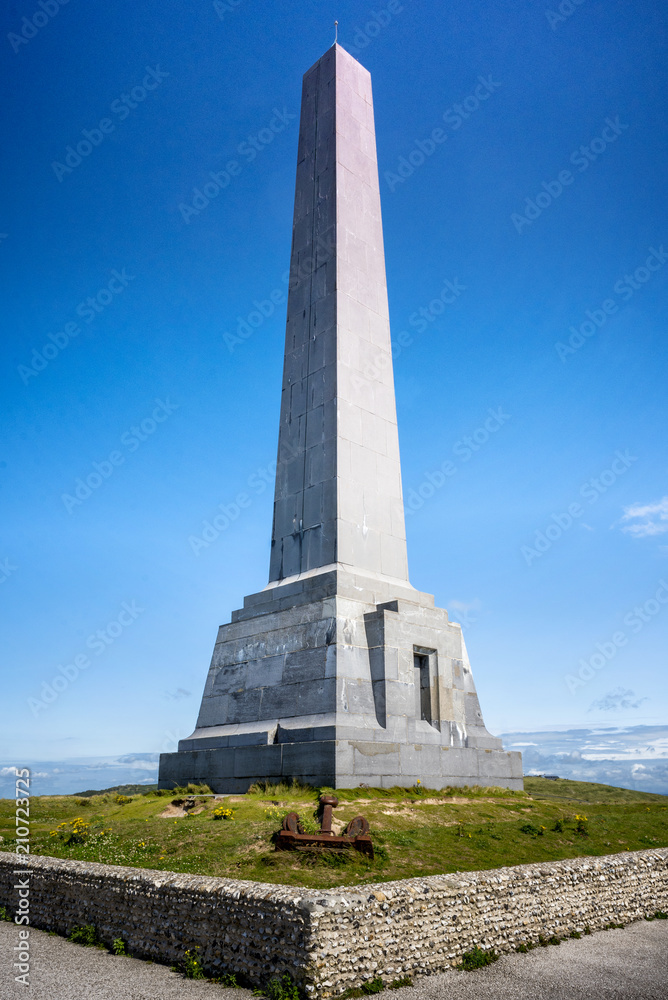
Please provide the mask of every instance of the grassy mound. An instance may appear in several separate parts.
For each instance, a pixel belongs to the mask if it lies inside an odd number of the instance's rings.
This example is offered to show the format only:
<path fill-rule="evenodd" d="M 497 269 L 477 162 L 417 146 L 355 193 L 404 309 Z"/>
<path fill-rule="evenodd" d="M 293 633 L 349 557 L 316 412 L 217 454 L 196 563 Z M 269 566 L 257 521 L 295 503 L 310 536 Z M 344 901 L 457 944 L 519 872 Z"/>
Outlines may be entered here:
<path fill-rule="evenodd" d="M 297 785 L 256 785 L 245 795 L 214 797 L 205 785 L 167 792 L 151 791 L 130 795 L 115 791 L 87 796 L 44 796 L 31 798 L 31 853 L 162 870 L 322 888 L 574 857 L 668 846 L 668 797 L 575 781 L 526 778 L 524 793 L 495 788 L 452 788 L 436 791 L 419 787 L 388 789 L 360 788 L 336 791 L 341 805 L 333 812 L 338 829 L 359 813 L 369 820 L 377 857 L 372 861 L 356 854 L 274 852 L 271 839 L 289 810 L 314 824 L 319 789 Z M 0 799 L 0 848 L 14 849 L 14 801 Z"/>

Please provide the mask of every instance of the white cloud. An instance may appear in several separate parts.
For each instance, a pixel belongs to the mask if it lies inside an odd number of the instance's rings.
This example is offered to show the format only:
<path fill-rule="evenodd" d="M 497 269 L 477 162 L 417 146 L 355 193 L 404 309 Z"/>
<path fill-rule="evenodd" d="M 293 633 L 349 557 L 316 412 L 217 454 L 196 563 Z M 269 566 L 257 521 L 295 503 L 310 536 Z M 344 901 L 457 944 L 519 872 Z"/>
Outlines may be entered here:
<path fill-rule="evenodd" d="M 18 769 L 14 766 L 5 766 L 0 768 L 0 777 L 12 776 L 16 776 Z M 38 772 L 30 771 L 30 778 L 41 777 L 47 777 L 49 773 L 45 772 Z"/>
<path fill-rule="evenodd" d="M 668 532 L 668 494 L 656 502 L 645 504 L 633 504 L 624 508 L 624 513 L 620 521 L 629 523 L 623 524 L 622 530 L 635 538 L 640 538 L 658 535 Z"/>
<path fill-rule="evenodd" d="M 602 699 L 592 702 L 588 709 L 588 712 L 595 710 L 604 712 L 625 710 L 638 708 L 643 703 L 649 699 L 647 697 L 637 698 L 634 691 L 620 687 L 604 695 Z"/>

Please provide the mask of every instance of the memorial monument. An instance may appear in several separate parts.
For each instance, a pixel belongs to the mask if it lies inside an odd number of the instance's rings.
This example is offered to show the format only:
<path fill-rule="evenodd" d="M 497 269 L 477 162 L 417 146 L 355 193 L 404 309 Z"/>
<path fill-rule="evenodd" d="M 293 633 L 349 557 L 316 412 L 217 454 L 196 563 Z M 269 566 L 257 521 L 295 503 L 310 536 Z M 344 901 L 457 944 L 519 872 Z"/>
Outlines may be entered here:
<path fill-rule="evenodd" d="M 243 792 L 256 780 L 291 780 L 334 787 L 411 785 L 419 779 L 425 787 L 472 784 L 522 788 L 521 754 L 507 751 L 485 728 L 460 626 L 409 583 L 370 74 L 337 43 L 304 76 L 303 82 L 269 583 L 219 628 L 195 732 L 160 760 L 159 787 L 206 781 L 216 792 Z"/>

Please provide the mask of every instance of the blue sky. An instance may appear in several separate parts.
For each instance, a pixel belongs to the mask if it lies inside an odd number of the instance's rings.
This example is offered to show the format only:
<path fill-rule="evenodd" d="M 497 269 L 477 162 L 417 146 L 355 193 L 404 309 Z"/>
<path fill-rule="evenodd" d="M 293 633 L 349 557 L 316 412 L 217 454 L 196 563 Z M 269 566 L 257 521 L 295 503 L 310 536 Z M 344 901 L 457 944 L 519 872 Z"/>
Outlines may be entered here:
<path fill-rule="evenodd" d="M 665 11 L 659 2 L 532 3 L 317 3 L 281 10 L 261 0 L 94 5 L 37 0 L 4 10 L 0 38 L 0 72 L 5 89 L 0 262 L 3 272 L 0 600 L 3 616 L 3 762 L 169 750 L 193 728 L 218 624 L 267 582 L 272 501 L 271 466 L 276 450 L 301 76 L 332 42 L 335 17 L 340 40 L 372 73 L 402 460 L 411 580 L 463 623 L 485 719 L 495 732 L 557 726 L 662 724 L 667 721 L 668 533 L 665 304 L 667 283 Z M 223 504 L 230 526 L 204 548 L 192 544 Z"/>

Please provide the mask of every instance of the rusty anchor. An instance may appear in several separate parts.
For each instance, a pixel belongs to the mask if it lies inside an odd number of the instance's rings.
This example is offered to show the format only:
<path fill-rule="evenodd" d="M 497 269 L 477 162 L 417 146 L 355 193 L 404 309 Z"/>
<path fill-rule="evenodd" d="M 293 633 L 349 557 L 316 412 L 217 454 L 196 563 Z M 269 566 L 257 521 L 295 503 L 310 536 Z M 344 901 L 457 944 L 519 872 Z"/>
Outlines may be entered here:
<path fill-rule="evenodd" d="M 350 821 L 340 837 L 332 832 L 332 819 L 333 809 L 339 804 L 337 796 L 323 795 L 319 799 L 322 809 L 320 834 L 305 833 L 297 813 L 293 812 L 287 814 L 284 818 L 281 831 L 276 835 L 275 850 L 302 850 L 312 848 L 324 848 L 332 850 L 340 850 L 353 849 L 373 859 L 374 853 L 372 841 L 368 834 L 369 824 L 365 817 L 360 815 Z"/>

